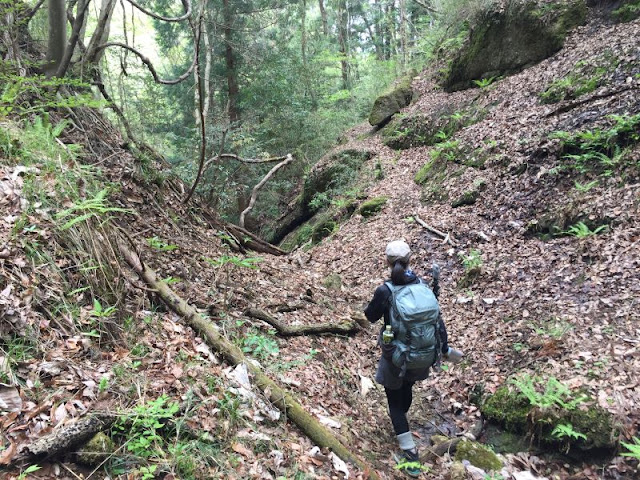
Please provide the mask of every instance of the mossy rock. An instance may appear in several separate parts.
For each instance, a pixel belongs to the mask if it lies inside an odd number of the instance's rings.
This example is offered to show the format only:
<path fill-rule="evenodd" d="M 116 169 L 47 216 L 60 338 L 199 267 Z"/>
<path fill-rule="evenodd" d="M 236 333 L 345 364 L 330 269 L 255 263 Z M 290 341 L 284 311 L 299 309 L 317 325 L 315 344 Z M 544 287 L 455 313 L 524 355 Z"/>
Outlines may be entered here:
<path fill-rule="evenodd" d="M 413 90 L 411 84 L 412 80 L 416 72 L 412 72 L 402 79 L 393 87 L 388 91 L 378 97 L 375 101 L 369 116 L 369 123 L 373 126 L 379 126 L 387 122 L 392 116 L 411 103 L 413 96 Z"/>
<path fill-rule="evenodd" d="M 523 395 L 516 392 L 512 392 L 507 386 L 502 386 L 496 390 L 494 394 L 489 396 L 481 405 L 481 413 L 489 420 L 504 426 L 509 431 L 516 433 L 525 433 L 527 429 L 527 417 L 531 408 L 530 402 Z"/>
<path fill-rule="evenodd" d="M 617 9 L 612 12 L 612 17 L 615 21 L 620 23 L 625 22 L 629 22 L 636 19 L 640 17 L 640 0 L 628 0 L 626 1 L 622 1 L 620 5 Z"/>
<path fill-rule="evenodd" d="M 319 243 L 323 239 L 333 234 L 336 229 L 338 225 L 331 214 L 328 211 L 327 213 L 320 215 L 312 230 L 311 239 L 314 243 Z"/>
<path fill-rule="evenodd" d="M 454 111 L 448 106 L 428 115 L 421 113 L 394 117 L 381 131 L 381 140 L 387 146 L 397 150 L 434 145 L 450 137 L 462 128 L 480 122 L 486 115 L 486 110 L 473 107 L 466 107 L 458 111 Z"/>
<path fill-rule="evenodd" d="M 463 193 L 460 197 L 452 202 L 451 205 L 453 208 L 457 208 L 463 206 L 471 205 L 475 204 L 481 193 L 477 190 L 472 190 Z"/>
<path fill-rule="evenodd" d="M 584 0 L 566 0 L 562 2 L 537 2 L 532 0 L 521 2 L 511 2 L 505 10 L 491 8 L 483 12 L 474 20 L 466 43 L 456 54 L 444 75 L 443 84 L 446 90 L 451 91 L 467 88 L 473 85 L 473 80 L 489 78 L 514 73 L 549 57 L 562 48 L 567 33 L 571 28 L 585 23 L 587 8 Z"/>
<path fill-rule="evenodd" d="M 493 424 L 488 424 L 483 432 L 483 439 L 484 443 L 489 444 L 496 453 L 503 454 L 515 454 L 519 452 L 523 452 L 528 451 L 530 447 L 530 443 L 524 435 L 503 430 Z"/>
<path fill-rule="evenodd" d="M 557 450 L 570 451 L 577 455 L 584 454 L 588 455 L 594 452 L 612 453 L 616 448 L 619 431 L 611 414 L 597 405 L 586 403 L 571 409 L 562 408 L 558 405 L 551 405 L 547 407 L 535 407 L 520 391 L 512 391 L 506 386 L 502 386 L 482 403 L 481 412 L 489 420 L 502 426 L 509 432 L 520 435 L 525 435 L 540 446 Z M 559 437 L 552 432 L 560 425 L 570 425 L 572 430 L 585 436 L 587 438 Z"/>
<path fill-rule="evenodd" d="M 313 212 L 318 210 L 309 206 L 309 202 L 318 194 L 330 192 L 338 194 L 347 189 L 353 183 L 353 179 L 357 177 L 357 172 L 365 162 L 372 158 L 374 154 L 370 151 L 364 150 L 347 149 L 334 154 L 310 173 L 305 181 L 302 194 L 299 200 L 305 210 Z"/>
<path fill-rule="evenodd" d="M 468 460 L 473 465 L 486 471 L 500 470 L 503 466 L 502 462 L 492 450 L 485 446 L 477 442 L 473 442 L 468 440 L 462 440 L 457 446 L 455 456 L 456 461 Z"/>
<path fill-rule="evenodd" d="M 449 480 L 467 480 L 467 476 L 466 469 L 463 463 L 458 461 L 454 461 L 450 467 L 449 472 Z"/>
<path fill-rule="evenodd" d="M 107 435 L 102 432 L 98 432 L 83 446 L 77 451 L 76 456 L 77 461 L 82 464 L 94 467 L 100 464 L 116 451 L 113 441 Z"/>
<path fill-rule="evenodd" d="M 362 203 L 360 207 L 359 212 L 364 218 L 368 218 L 380 212 L 389 199 L 384 196 L 380 196 L 382 197 L 377 197 Z"/>
<path fill-rule="evenodd" d="M 340 289 L 342 285 L 342 280 L 340 275 L 336 273 L 331 273 L 333 274 L 328 275 L 323 282 L 323 284 L 326 288 L 336 290 L 340 290 Z"/>

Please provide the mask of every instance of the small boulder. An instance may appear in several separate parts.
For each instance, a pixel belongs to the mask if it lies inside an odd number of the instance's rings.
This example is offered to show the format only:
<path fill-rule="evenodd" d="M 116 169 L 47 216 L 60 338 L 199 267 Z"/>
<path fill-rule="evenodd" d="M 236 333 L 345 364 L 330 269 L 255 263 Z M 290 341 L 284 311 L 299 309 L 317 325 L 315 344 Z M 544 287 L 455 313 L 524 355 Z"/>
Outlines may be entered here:
<path fill-rule="evenodd" d="M 369 123 L 373 126 L 380 126 L 388 122 L 392 116 L 411 103 L 413 96 L 413 90 L 411 84 L 412 79 L 414 75 L 413 74 L 401 80 L 397 85 L 387 92 L 379 96 L 375 101 L 369 116 Z"/>
<path fill-rule="evenodd" d="M 387 202 L 387 197 L 381 196 L 372 199 L 365 202 L 360 206 L 359 213 L 365 218 L 370 217 L 381 211 L 384 206 Z"/>
<path fill-rule="evenodd" d="M 486 471 L 499 470 L 502 468 L 503 464 L 496 454 L 487 447 L 479 443 L 466 440 L 462 440 L 457 446 L 455 457 L 457 461 L 467 460 L 473 465 Z"/>

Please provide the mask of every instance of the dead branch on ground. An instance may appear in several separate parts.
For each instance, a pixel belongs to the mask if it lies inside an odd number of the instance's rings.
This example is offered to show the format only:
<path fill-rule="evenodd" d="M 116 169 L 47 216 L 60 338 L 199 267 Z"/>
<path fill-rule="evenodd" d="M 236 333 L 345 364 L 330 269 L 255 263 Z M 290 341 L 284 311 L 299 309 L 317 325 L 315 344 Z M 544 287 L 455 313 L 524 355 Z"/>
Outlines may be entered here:
<path fill-rule="evenodd" d="M 417 223 L 430 232 L 443 239 L 443 243 L 447 243 L 455 247 L 456 243 L 451 237 L 450 233 L 444 233 L 428 224 L 417 215 L 414 216 Z"/>
<path fill-rule="evenodd" d="M 441 443 L 440 443 L 429 448 L 420 456 L 420 461 L 423 463 L 432 463 L 438 457 L 442 456 L 448 452 L 453 453 L 460 442 L 467 437 L 457 437 Z M 482 431 L 484 423 L 482 419 L 479 419 L 469 433 L 473 438 L 477 438 Z"/>
<path fill-rule="evenodd" d="M 219 219 L 213 217 L 210 212 L 203 210 L 202 212 L 203 216 L 213 228 L 219 229 L 231 235 L 240 248 L 246 248 L 257 252 L 279 256 L 288 254 L 281 249 L 259 238 L 259 237 L 245 229 L 233 224 L 227 223 Z"/>
<path fill-rule="evenodd" d="M 273 316 L 262 310 L 254 308 L 249 308 L 244 313 L 246 316 L 264 321 L 275 328 L 282 337 L 329 334 L 348 335 L 354 334 L 360 331 L 362 327 L 357 321 L 353 321 L 346 323 L 321 323 L 313 325 L 288 325 Z"/>
<path fill-rule="evenodd" d="M 268 399 L 292 421 L 316 444 L 321 447 L 327 447 L 344 460 L 352 462 L 364 472 L 366 478 L 374 480 L 381 480 L 378 475 L 367 462 L 351 451 L 332 433 L 300 405 L 289 392 L 279 386 L 262 371 L 255 363 L 248 361 L 243 352 L 223 335 L 218 327 L 198 313 L 195 308 L 190 305 L 169 288 L 166 282 L 157 279 L 155 272 L 146 266 L 137 255 L 124 245 L 124 241 L 119 241 L 118 245 L 121 253 L 129 265 L 151 288 L 155 289 L 160 297 L 171 309 L 184 318 L 185 322 L 197 331 L 204 337 L 209 345 L 218 352 L 232 365 L 244 364 L 253 377 L 253 381 Z"/>
<path fill-rule="evenodd" d="M 580 106 L 591 102 L 595 100 L 606 98 L 634 89 L 638 89 L 638 86 L 627 86 L 622 88 L 604 93 L 594 95 L 582 100 L 578 100 L 571 102 L 556 109 L 545 115 L 546 118 L 548 118 L 571 110 Z"/>

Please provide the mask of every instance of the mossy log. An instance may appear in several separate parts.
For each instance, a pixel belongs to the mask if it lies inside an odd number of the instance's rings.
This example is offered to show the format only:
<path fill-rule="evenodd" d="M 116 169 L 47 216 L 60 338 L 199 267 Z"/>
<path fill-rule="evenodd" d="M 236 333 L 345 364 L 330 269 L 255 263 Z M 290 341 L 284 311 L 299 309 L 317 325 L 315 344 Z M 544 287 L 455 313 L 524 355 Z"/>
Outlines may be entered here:
<path fill-rule="evenodd" d="M 379 475 L 367 463 L 352 452 L 334 435 L 299 404 L 291 394 L 279 386 L 262 371 L 255 363 L 248 361 L 243 352 L 220 332 L 219 328 L 198 313 L 196 309 L 170 289 L 166 283 L 158 280 L 154 271 L 143 264 L 139 257 L 121 242 L 117 245 L 121 253 L 132 269 L 152 288 L 172 310 L 183 317 L 186 322 L 203 336 L 209 345 L 217 351 L 232 365 L 244 364 L 253 377 L 253 381 L 268 399 L 292 421 L 318 446 L 328 448 L 345 461 L 351 462 L 363 471 L 365 477 L 374 480 L 380 480 Z"/>
<path fill-rule="evenodd" d="M 259 309 L 251 308 L 243 312 L 246 316 L 262 320 L 276 328 L 278 334 L 285 337 L 310 335 L 327 334 L 349 335 L 359 332 L 363 327 L 356 318 L 353 322 L 345 323 L 321 323 L 313 325 L 286 325 L 278 319 Z"/>
<path fill-rule="evenodd" d="M 77 447 L 83 445 L 97 433 L 110 427 L 117 417 L 115 414 L 102 412 L 88 415 L 72 423 L 67 424 L 46 435 L 27 446 L 12 460 L 11 465 L 17 465 L 26 462 L 32 462 L 44 458 L 54 458 L 73 451 Z"/>

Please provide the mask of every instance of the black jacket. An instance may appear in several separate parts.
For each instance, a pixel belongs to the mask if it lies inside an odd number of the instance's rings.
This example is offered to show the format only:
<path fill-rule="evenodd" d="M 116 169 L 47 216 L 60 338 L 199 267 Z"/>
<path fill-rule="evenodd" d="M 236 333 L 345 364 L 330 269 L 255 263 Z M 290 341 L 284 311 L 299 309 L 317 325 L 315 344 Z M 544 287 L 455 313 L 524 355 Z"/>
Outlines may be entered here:
<path fill-rule="evenodd" d="M 384 324 L 381 330 L 384 330 L 385 325 L 390 325 L 391 291 L 384 283 L 375 290 L 373 298 L 365 309 L 364 313 L 367 319 L 372 323 L 376 322 L 382 317 L 384 317 Z M 448 349 L 448 337 L 445 325 L 441 316 L 439 320 L 439 325 L 441 348 L 442 353 L 446 353 Z M 405 277 L 406 281 L 402 284 L 406 285 L 419 282 L 418 278 L 411 270 L 407 270 Z"/>

